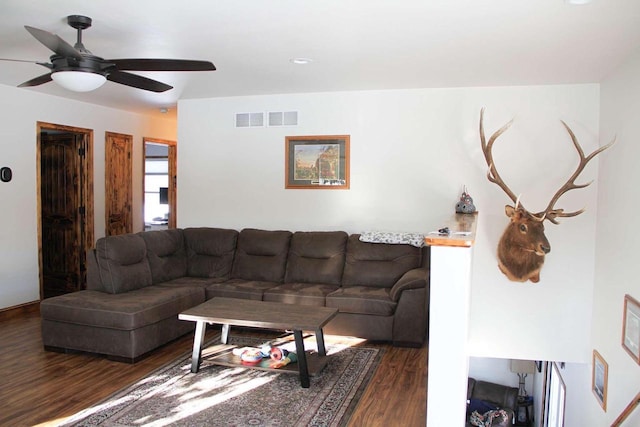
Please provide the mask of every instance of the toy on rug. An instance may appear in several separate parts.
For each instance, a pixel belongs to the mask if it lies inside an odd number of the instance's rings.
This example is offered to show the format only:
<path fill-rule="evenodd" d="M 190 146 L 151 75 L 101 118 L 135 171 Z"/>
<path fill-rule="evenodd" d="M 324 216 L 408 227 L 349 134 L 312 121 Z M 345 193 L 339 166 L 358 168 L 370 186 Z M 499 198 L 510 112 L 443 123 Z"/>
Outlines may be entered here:
<path fill-rule="evenodd" d="M 287 352 L 287 355 L 283 358 L 279 360 L 274 360 L 270 365 L 271 368 L 280 368 L 285 366 L 289 364 L 289 363 L 293 363 L 297 362 L 297 357 L 296 353 Z"/>
<path fill-rule="evenodd" d="M 264 358 L 274 361 L 268 366 L 272 368 L 279 368 L 297 361 L 297 355 L 281 347 L 272 347 L 267 344 L 265 344 L 259 347 L 246 347 L 236 348 L 232 350 L 232 353 L 240 358 L 243 364 L 252 365 L 256 365 L 261 363 Z"/>

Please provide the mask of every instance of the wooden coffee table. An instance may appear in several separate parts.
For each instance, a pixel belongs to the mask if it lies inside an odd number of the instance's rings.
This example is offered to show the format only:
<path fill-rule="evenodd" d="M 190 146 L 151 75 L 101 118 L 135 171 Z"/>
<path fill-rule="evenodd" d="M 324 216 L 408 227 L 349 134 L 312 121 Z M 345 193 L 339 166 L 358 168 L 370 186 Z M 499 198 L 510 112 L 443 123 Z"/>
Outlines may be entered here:
<path fill-rule="evenodd" d="M 230 325 L 279 330 L 292 330 L 294 335 L 297 358 L 297 369 L 302 387 L 308 388 L 310 384 L 309 375 L 315 374 L 326 365 L 326 352 L 322 328 L 337 314 L 338 310 L 334 308 L 288 304 L 230 298 L 220 298 L 216 297 L 179 314 L 179 319 L 196 322 L 192 359 L 191 372 L 198 372 L 201 360 L 203 343 L 207 324 L 222 324 L 221 342 L 227 345 Z M 315 331 L 318 353 L 309 355 L 305 352 L 303 336 L 303 331 Z M 228 353 L 224 357 L 211 359 L 213 363 L 229 366 L 245 366 L 240 363 L 237 356 L 233 356 Z M 295 363 L 276 370 L 285 372 L 295 370 Z"/>

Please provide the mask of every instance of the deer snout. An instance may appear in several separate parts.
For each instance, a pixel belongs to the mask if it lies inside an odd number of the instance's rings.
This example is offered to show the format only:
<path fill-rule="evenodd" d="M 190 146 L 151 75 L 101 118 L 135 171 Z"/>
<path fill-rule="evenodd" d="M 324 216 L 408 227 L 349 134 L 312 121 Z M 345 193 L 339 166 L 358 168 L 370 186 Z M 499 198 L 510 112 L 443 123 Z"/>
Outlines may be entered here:
<path fill-rule="evenodd" d="M 551 249 L 549 244 L 540 244 L 539 247 L 539 251 L 545 254 L 547 254 L 549 253 Z"/>

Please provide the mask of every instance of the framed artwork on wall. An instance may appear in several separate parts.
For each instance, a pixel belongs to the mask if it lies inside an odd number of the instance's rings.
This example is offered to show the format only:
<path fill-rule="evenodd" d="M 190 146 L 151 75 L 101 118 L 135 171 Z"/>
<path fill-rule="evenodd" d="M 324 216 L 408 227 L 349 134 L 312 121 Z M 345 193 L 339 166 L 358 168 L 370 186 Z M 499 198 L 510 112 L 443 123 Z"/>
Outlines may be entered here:
<path fill-rule="evenodd" d="M 640 365 L 640 302 L 627 294 L 624 299 L 623 319 L 622 346 L 633 359 Z"/>
<path fill-rule="evenodd" d="M 339 135 L 337 136 L 286 136 L 285 141 L 285 189 L 349 189 L 349 169 L 350 135 Z"/>
<path fill-rule="evenodd" d="M 594 348 L 592 359 L 592 390 L 598 402 L 605 412 L 607 407 L 607 395 L 608 373 L 608 364 L 600 354 Z"/>

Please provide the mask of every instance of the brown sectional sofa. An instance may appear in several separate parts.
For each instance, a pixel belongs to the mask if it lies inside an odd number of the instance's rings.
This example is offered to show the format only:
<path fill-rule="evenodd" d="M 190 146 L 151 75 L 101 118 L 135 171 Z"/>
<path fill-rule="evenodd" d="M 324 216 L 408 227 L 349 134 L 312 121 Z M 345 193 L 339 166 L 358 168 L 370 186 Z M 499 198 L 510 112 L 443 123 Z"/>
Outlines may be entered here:
<path fill-rule="evenodd" d="M 399 346 L 422 346 L 427 334 L 429 290 L 428 247 L 421 248 L 403 244 L 373 243 L 361 242 L 358 234 L 350 235 L 342 231 L 320 232 L 299 232 L 246 229 L 240 231 L 216 228 L 188 228 L 146 232 L 101 238 L 88 254 L 87 290 L 42 300 L 41 307 L 43 343 L 46 349 L 57 351 L 82 351 L 103 354 L 113 359 L 134 362 L 152 350 L 192 330 L 193 322 L 179 321 L 177 316 L 181 311 L 215 297 L 230 297 L 298 304 L 337 307 L 340 313 L 325 327 L 325 333 L 353 336 L 374 340 L 390 341 Z"/>

